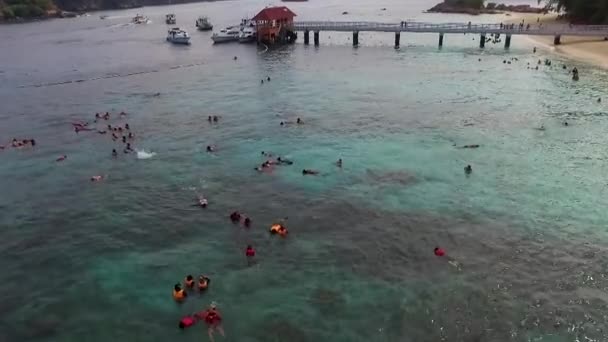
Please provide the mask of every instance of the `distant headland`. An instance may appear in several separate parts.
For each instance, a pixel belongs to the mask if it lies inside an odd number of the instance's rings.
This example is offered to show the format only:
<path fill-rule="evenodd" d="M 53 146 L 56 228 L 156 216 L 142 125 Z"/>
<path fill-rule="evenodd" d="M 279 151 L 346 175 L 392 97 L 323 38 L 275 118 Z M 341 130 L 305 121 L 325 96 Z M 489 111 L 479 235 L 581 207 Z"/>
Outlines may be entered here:
<path fill-rule="evenodd" d="M 0 22 L 19 22 L 60 17 L 72 17 L 89 11 L 136 8 L 146 6 L 177 4 L 185 3 L 213 1 L 214 0 L 0 0 Z"/>
<path fill-rule="evenodd" d="M 486 14 L 499 14 L 505 12 L 536 13 L 544 13 L 548 10 L 544 8 L 531 7 L 530 5 L 511 5 L 499 4 L 490 2 L 485 5 L 483 0 L 444 0 L 443 2 L 436 5 L 427 11 L 431 13 L 460 13 L 473 15 Z"/>

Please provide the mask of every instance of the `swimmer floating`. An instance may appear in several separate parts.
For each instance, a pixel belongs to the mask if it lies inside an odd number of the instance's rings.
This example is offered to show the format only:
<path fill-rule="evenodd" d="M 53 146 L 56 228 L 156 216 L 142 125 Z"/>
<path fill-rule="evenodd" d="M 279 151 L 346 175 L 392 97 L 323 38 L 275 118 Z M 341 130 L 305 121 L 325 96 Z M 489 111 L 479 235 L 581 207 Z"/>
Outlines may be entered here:
<path fill-rule="evenodd" d="M 270 233 L 273 235 L 277 234 L 282 237 L 286 237 L 288 233 L 288 231 L 286 227 L 284 225 L 280 224 L 273 224 L 270 229 Z"/>

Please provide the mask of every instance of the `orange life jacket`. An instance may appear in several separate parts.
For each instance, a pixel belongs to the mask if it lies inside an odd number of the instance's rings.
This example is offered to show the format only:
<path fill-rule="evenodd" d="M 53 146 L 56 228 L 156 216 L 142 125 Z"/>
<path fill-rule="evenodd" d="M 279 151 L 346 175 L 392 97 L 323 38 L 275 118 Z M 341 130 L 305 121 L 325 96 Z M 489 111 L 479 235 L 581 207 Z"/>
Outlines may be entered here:
<path fill-rule="evenodd" d="M 174 288 L 173 292 L 173 296 L 174 300 L 178 301 L 179 302 L 183 301 L 185 299 L 186 295 L 183 289 L 181 289 L 178 291 L 177 292 Z"/>

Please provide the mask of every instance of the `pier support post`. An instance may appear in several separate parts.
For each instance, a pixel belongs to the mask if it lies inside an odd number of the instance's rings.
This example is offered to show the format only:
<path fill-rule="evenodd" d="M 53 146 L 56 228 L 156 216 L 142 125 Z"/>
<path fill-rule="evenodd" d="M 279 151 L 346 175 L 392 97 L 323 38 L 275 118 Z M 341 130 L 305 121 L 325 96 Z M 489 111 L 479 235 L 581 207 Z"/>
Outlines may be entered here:
<path fill-rule="evenodd" d="M 398 49 L 400 46 L 400 32 L 396 32 L 395 35 L 395 49 Z"/>
<path fill-rule="evenodd" d="M 509 49 L 511 44 L 511 35 L 509 34 L 507 34 L 505 40 L 505 49 Z"/>
<path fill-rule="evenodd" d="M 554 38 L 554 45 L 560 45 L 561 43 L 561 35 L 556 35 Z"/>
<path fill-rule="evenodd" d="M 315 46 L 319 46 L 319 31 L 315 31 L 314 34 L 314 44 Z"/>
<path fill-rule="evenodd" d="M 480 37 L 480 42 L 479 46 L 480 48 L 484 48 L 485 46 L 486 39 L 486 35 L 485 34 L 481 34 Z"/>
<path fill-rule="evenodd" d="M 443 45 L 444 37 L 444 33 L 439 33 L 439 47 L 440 49 Z"/>
<path fill-rule="evenodd" d="M 304 43 L 305 45 L 309 45 L 309 30 L 305 30 L 304 33 Z"/>
<path fill-rule="evenodd" d="M 359 33 L 358 31 L 354 31 L 353 34 L 353 46 L 356 47 L 360 44 L 359 43 L 358 39 Z"/>

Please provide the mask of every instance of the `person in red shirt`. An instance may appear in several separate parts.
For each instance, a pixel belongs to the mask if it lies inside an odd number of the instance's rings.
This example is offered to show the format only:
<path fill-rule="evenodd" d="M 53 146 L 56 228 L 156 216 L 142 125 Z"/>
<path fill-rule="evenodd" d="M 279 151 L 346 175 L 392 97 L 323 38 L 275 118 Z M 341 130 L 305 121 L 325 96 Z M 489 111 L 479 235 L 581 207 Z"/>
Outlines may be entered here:
<path fill-rule="evenodd" d="M 252 263 L 256 253 L 252 246 L 250 245 L 248 245 L 246 249 L 245 254 L 247 258 L 248 264 L 251 265 L 251 263 Z"/>
<path fill-rule="evenodd" d="M 208 326 L 208 333 L 210 341 L 214 342 L 214 338 L 213 335 L 216 330 L 225 338 L 225 334 L 222 325 L 221 326 L 222 319 L 221 315 L 219 311 L 213 302 L 208 309 L 202 313 L 202 317 Z"/>

